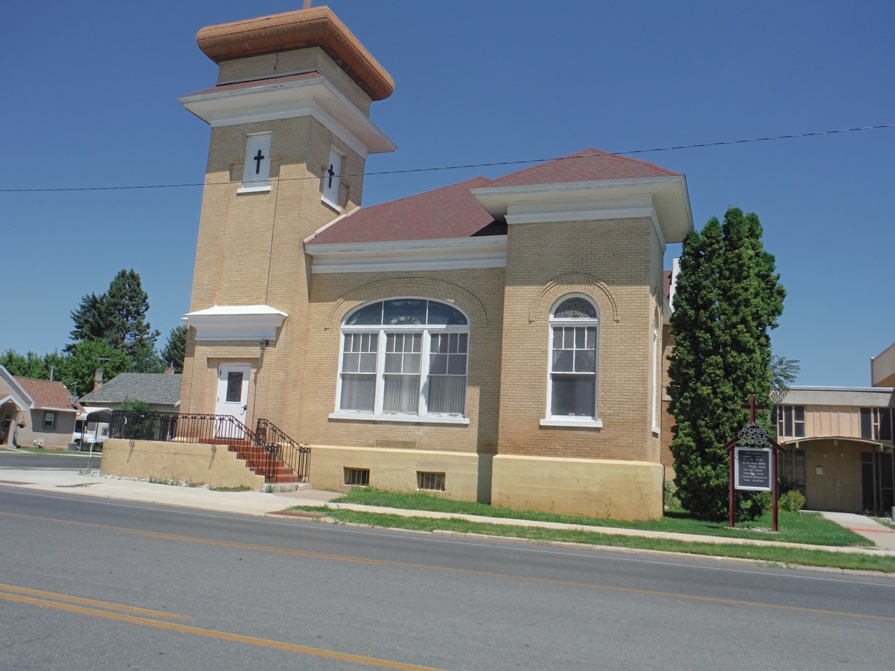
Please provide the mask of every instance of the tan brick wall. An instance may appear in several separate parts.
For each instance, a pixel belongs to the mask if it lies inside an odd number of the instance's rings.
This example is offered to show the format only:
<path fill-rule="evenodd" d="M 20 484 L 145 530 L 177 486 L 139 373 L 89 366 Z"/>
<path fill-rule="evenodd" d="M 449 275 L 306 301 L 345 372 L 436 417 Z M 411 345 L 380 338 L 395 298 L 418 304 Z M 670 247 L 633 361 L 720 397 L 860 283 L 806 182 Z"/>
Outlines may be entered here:
<path fill-rule="evenodd" d="M 264 416 L 283 428 L 297 429 L 301 396 L 308 311 L 309 259 L 303 254 L 303 240 L 341 214 L 322 201 L 323 175 L 332 147 L 344 155 L 341 201 L 345 211 L 358 207 L 362 198 L 364 160 L 313 118 L 305 117 L 213 129 L 198 243 L 191 310 L 201 310 L 217 305 L 268 304 L 288 314 L 277 338 L 265 350 L 263 363 L 251 381 L 249 418 Z M 223 361 L 250 363 L 258 367 L 259 345 L 206 342 L 195 343 L 192 331 L 188 342 L 182 402 L 182 412 L 214 412 L 217 364 Z M 241 184 L 247 133 L 271 132 L 271 192 L 236 194 Z"/>
<path fill-rule="evenodd" d="M 509 229 L 504 313 L 499 454 L 556 456 L 574 458 L 659 461 L 658 437 L 653 435 L 650 416 L 652 323 L 655 307 L 650 285 L 655 261 L 652 222 L 648 219 L 513 225 Z M 598 361 L 598 417 L 604 423 L 601 429 L 572 429 L 538 426 L 546 414 L 549 346 L 549 312 L 555 300 L 567 293 L 581 293 L 590 296 L 600 308 L 601 319 Z"/>
<path fill-rule="evenodd" d="M 321 74 L 366 115 L 369 116 L 372 99 L 319 47 L 301 49 L 225 61 L 220 64 L 218 84 L 256 78 L 273 77 L 287 73 L 315 70 Z"/>
<path fill-rule="evenodd" d="M 304 391 L 300 425 L 293 415 L 284 421 L 304 443 L 359 447 L 371 447 L 391 441 L 412 441 L 419 450 L 492 453 L 497 448 L 504 271 L 503 268 L 447 271 L 378 273 L 374 276 L 355 273 L 313 275 L 307 341 L 310 354 L 303 383 Z M 340 323 L 348 312 L 363 303 L 397 296 L 420 296 L 454 303 L 470 315 L 469 373 L 467 389 L 467 413 L 470 425 L 413 424 L 329 419 L 328 415 L 336 410 L 336 393 L 341 341 Z"/>

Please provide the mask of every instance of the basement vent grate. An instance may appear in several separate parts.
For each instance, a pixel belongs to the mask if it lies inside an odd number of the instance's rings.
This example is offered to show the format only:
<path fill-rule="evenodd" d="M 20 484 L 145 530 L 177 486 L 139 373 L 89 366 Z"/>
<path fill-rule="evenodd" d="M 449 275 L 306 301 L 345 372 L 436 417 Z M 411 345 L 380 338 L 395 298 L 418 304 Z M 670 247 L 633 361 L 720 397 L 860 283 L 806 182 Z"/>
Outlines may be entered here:
<path fill-rule="evenodd" d="M 418 471 L 417 474 L 418 490 L 434 491 L 445 491 L 445 473 L 423 472 Z"/>
<path fill-rule="evenodd" d="M 369 486 L 370 469 L 349 468 L 345 467 L 344 470 L 344 483 L 348 486 Z"/>

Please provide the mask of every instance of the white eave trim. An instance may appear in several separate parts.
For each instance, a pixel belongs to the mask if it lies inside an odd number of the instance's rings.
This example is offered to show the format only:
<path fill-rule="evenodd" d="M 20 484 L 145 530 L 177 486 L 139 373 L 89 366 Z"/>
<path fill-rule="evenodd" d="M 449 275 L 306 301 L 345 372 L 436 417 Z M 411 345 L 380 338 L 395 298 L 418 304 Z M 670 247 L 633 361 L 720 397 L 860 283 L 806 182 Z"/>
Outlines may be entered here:
<path fill-rule="evenodd" d="M 532 223 L 619 218 L 646 217 L 652 218 L 661 244 L 682 241 L 694 227 L 685 176 L 681 175 L 673 176 L 502 187 L 486 187 L 471 189 L 472 193 L 496 219 L 506 219 L 508 224 Z"/>
<path fill-rule="evenodd" d="M 392 152 L 398 147 L 371 120 L 323 76 L 310 79 L 286 82 L 275 82 L 256 86 L 220 91 L 212 91 L 185 96 L 179 99 L 185 108 L 214 127 L 228 126 L 307 116 L 313 117 L 341 139 L 353 150 L 365 158 L 370 154 Z"/>
<path fill-rule="evenodd" d="M 288 315 L 284 312 L 267 305 L 253 305 L 249 306 L 216 306 L 203 310 L 188 313 L 181 319 L 197 331 L 196 339 L 205 341 L 212 340 L 275 340 L 279 329 Z"/>
<path fill-rule="evenodd" d="M 469 238 L 461 238 L 363 243 L 314 244 L 306 245 L 306 253 L 312 256 L 311 273 L 316 274 L 405 271 L 418 270 L 446 270 L 506 267 L 506 235 Z"/>

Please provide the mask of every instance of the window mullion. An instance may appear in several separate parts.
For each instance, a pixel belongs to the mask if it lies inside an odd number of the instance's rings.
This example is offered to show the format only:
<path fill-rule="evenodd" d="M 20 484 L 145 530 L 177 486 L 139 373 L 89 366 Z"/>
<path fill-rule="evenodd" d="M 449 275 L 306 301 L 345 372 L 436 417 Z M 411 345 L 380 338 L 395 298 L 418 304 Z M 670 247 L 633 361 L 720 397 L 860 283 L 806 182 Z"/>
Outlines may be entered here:
<path fill-rule="evenodd" d="M 380 329 L 378 333 L 377 352 L 376 379 L 375 389 L 374 412 L 375 415 L 383 415 L 384 382 L 384 373 L 385 361 L 386 341 L 387 337 L 384 329 Z"/>
<path fill-rule="evenodd" d="M 422 331 L 421 355 L 420 368 L 420 393 L 418 409 L 419 416 L 428 415 L 428 377 L 429 367 L 430 337 L 428 329 Z"/>

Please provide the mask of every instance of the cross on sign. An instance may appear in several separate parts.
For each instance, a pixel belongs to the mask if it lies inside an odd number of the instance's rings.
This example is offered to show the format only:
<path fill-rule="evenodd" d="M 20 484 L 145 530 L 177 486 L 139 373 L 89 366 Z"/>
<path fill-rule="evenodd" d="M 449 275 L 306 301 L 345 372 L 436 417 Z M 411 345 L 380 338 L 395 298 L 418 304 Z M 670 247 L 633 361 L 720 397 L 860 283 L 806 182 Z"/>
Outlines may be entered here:
<path fill-rule="evenodd" d="M 768 405 L 762 404 L 757 404 L 755 395 L 751 395 L 749 404 L 741 406 L 744 409 L 750 409 L 750 420 L 752 424 L 756 423 L 756 411 L 759 409 L 766 409 Z"/>
<path fill-rule="evenodd" d="M 333 178 L 335 175 L 334 167 L 331 163 L 328 170 L 326 174 L 330 175 L 329 176 L 328 188 L 332 188 L 333 184 Z"/>
<path fill-rule="evenodd" d="M 256 174 L 260 174 L 260 164 L 263 159 L 266 158 L 262 153 L 262 149 L 259 149 L 256 156 L 252 159 L 256 161 Z"/>

